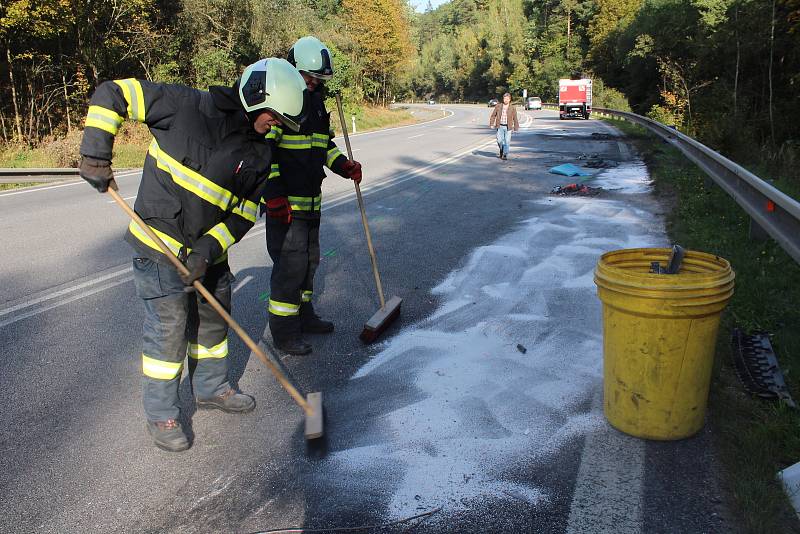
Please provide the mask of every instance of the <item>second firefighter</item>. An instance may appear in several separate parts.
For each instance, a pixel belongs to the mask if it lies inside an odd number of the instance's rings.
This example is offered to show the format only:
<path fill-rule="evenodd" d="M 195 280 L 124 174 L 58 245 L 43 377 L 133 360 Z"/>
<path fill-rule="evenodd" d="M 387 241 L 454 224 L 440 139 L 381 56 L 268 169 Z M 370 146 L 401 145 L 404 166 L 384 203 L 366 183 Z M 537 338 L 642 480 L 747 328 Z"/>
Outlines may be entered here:
<path fill-rule="evenodd" d="M 320 260 L 319 232 L 321 208 L 321 186 L 326 166 L 336 173 L 360 183 L 362 176 L 360 163 L 348 160 L 333 143 L 329 114 L 324 105 L 323 84 L 334 76 L 330 50 L 315 37 L 308 36 L 298 40 L 290 50 L 287 58 L 301 74 L 308 88 L 307 116 L 298 133 L 286 132 L 280 127 L 272 128 L 267 137 L 274 140 L 277 150 L 264 197 L 266 204 L 267 251 L 273 262 L 268 314 L 270 330 L 276 347 L 286 353 L 299 355 L 311 353 L 312 347 L 303 337 L 303 333 L 328 333 L 334 330 L 334 323 L 318 318 L 312 304 L 314 276 Z"/>

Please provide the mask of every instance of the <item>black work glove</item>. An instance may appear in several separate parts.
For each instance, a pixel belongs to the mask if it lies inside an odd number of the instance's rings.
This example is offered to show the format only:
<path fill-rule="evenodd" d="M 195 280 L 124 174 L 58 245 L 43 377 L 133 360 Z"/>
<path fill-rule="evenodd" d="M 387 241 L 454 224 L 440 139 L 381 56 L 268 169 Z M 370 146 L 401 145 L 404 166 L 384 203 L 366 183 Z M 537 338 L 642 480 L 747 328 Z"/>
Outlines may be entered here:
<path fill-rule="evenodd" d="M 117 188 L 111 167 L 111 162 L 107 160 L 95 158 L 88 156 L 82 156 L 79 166 L 79 172 L 80 176 L 101 193 L 106 192 L 109 187 L 117 191 Z"/>
<path fill-rule="evenodd" d="M 184 263 L 184 264 L 190 272 L 185 275 L 181 273 L 180 276 L 186 286 L 191 286 L 195 280 L 200 280 L 205 276 L 209 263 L 207 259 L 200 254 L 194 252 L 189 254 Z"/>

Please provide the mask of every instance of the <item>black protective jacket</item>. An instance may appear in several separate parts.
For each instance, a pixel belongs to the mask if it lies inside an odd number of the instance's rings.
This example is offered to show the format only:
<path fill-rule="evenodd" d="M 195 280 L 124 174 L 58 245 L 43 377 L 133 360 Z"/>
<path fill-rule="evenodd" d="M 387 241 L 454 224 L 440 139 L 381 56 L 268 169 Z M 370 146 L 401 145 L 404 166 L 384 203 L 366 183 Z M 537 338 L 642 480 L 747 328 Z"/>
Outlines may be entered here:
<path fill-rule="evenodd" d="M 345 176 L 343 166 L 347 160 L 332 140 L 333 135 L 330 122 L 330 116 L 325 107 L 323 92 L 318 89 L 306 97 L 310 99 L 307 103 L 308 114 L 299 132 L 285 132 L 281 127 L 275 127 L 267 134 L 267 138 L 272 140 L 278 145 L 264 196 L 266 201 L 279 197 L 287 197 L 294 216 L 307 217 L 319 217 L 321 201 L 321 185 L 325 175 L 325 165 L 339 175 Z"/>
<path fill-rule="evenodd" d="M 272 143 L 254 131 L 241 106 L 235 88 L 215 87 L 202 91 L 183 86 L 148 82 L 143 80 L 126 79 L 106 82 L 98 87 L 91 100 L 81 147 L 81 155 L 111 160 L 114 138 L 123 120 L 128 118 L 147 124 L 153 136 L 144 164 L 142 177 L 134 209 L 176 254 L 184 246 L 187 252 L 198 252 L 211 262 L 223 262 L 231 245 L 241 239 L 257 220 L 258 203 L 263 194 L 271 165 Z M 158 248 L 136 224 L 131 221 L 125 238 L 139 251 L 161 263 L 168 262 Z"/>

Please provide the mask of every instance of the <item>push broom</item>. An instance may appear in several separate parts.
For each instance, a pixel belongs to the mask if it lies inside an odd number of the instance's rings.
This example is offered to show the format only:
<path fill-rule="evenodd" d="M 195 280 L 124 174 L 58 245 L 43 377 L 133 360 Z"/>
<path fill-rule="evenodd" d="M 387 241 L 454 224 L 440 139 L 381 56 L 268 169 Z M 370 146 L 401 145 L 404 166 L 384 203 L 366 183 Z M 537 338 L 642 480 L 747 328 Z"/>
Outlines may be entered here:
<path fill-rule="evenodd" d="M 379 272 L 377 266 L 377 261 L 366 216 L 360 185 L 354 181 L 355 189 L 368 248 L 381 308 L 367 321 L 359 337 L 364 343 L 371 343 L 399 316 L 402 299 L 394 295 L 388 302 L 385 300 Z M 341 95 L 337 93 L 336 101 L 349 161 L 353 161 L 352 152 L 342 106 Z"/>
<path fill-rule="evenodd" d="M 309 440 L 322 437 L 324 432 L 323 425 L 322 394 L 319 392 L 309 393 L 305 400 L 286 377 L 244 330 L 204 286 L 199 280 L 194 280 L 193 287 L 205 299 L 267 367 L 292 398 L 305 411 L 305 438 Z M 112 181 L 107 192 L 161 250 L 179 272 L 185 275 L 190 273 L 185 266 L 152 230 L 119 195 L 116 183 Z"/>

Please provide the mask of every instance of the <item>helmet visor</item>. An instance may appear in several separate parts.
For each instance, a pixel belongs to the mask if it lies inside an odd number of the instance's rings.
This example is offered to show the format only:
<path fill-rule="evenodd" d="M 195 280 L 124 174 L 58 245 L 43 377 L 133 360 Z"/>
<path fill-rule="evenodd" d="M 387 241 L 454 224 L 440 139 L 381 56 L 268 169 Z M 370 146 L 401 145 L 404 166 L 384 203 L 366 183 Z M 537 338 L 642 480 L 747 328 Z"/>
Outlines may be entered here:
<path fill-rule="evenodd" d="M 272 113 L 288 128 L 295 132 L 299 131 L 301 125 L 307 114 L 307 89 L 303 91 L 303 105 L 299 115 L 292 115 L 280 112 L 272 108 L 266 108 Z"/>

